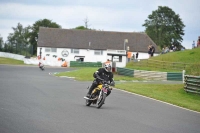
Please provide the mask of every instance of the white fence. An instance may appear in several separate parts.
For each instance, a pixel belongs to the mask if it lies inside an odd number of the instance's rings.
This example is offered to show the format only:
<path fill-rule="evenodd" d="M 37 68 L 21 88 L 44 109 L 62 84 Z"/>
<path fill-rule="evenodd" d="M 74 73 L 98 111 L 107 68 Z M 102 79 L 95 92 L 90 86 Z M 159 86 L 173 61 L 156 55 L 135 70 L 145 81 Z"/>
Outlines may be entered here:
<path fill-rule="evenodd" d="M 59 60 L 56 58 L 46 58 L 45 60 L 41 59 L 40 60 L 36 58 L 31 58 L 29 59 L 24 57 L 26 56 L 14 54 L 10 53 L 0 52 L 0 57 L 10 58 L 18 60 L 24 61 L 25 65 L 26 64 L 38 65 L 39 63 L 40 62 L 44 64 L 44 65 L 51 66 L 58 66 L 62 67 L 60 66 L 65 62 L 60 60 Z"/>
<path fill-rule="evenodd" d="M 0 57 L 10 58 L 18 60 L 20 60 L 24 61 L 25 57 L 26 56 L 15 54 L 3 52 L 0 52 Z"/>

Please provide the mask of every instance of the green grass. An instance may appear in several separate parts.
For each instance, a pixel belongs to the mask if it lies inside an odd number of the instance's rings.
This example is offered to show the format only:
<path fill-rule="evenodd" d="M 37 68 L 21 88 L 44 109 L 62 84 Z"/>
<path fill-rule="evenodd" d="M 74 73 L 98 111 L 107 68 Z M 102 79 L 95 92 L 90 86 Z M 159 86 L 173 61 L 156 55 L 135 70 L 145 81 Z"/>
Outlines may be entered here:
<path fill-rule="evenodd" d="M 159 55 L 154 57 L 149 58 L 151 59 L 142 60 L 139 62 L 131 62 L 126 65 L 127 68 L 139 70 L 157 71 L 166 72 L 182 72 L 182 70 L 186 70 L 186 74 L 189 75 L 199 76 L 200 74 L 200 48 L 196 48 L 196 49 L 182 51 L 170 52 L 166 54 Z"/>
<path fill-rule="evenodd" d="M 139 94 L 156 99 L 163 101 L 179 106 L 200 112 L 200 96 L 196 94 L 188 93 L 185 92 L 183 86 L 185 85 L 181 84 L 155 84 L 151 83 L 151 84 L 143 82 L 143 83 L 128 82 L 124 83 L 118 83 L 117 81 L 116 86 L 116 88 Z M 93 73 L 99 68 L 78 68 L 78 70 L 67 72 L 57 73 L 56 76 L 62 76 L 75 77 L 76 80 L 87 81 L 91 81 L 91 83 L 94 78 L 93 77 Z M 126 81 L 137 80 L 143 80 L 141 79 L 137 79 L 133 77 L 123 76 L 119 76 L 121 75 L 114 74 L 114 77 L 115 81 L 126 80 Z"/>
<path fill-rule="evenodd" d="M 91 67 L 88 67 L 84 68 L 77 68 L 77 70 L 69 72 L 63 72 L 55 74 L 57 76 L 64 76 L 73 77 L 77 80 L 84 81 L 90 81 L 94 80 L 93 75 L 94 72 L 98 70 L 98 68 Z M 115 81 L 124 80 L 128 81 L 135 80 L 142 80 L 141 78 L 137 78 L 125 76 L 119 75 L 115 73 L 114 75 L 114 79 Z"/>
<path fill-rule="evenodd" d="M 9 58 L 0 57 L 0 64 L 4 64 L 17 65 L 24 65 L 24 61 L 18 60 L 13 59 Z"/>
<path fill-rule="evenodd" d="M 171 52 L 166 54 L 163 54 L 159 56 L 152 57 L 152 59 L 157 60 L 163 61 L 174 62 L 189 63 L 200 63 L 200 48 L 195 48 L 197 49 L 193 49 L 182 51 Z"/>
<path fill-rule="evenodd" d="M 123 83 L 121 84 L 117 84 L 116 87 L 117 88 L 131 92 L 139 94 L 152 98 L 159 100 L 176 105 L 182 107 L 186 108 L 200 112 L 200 97 L 199 95 L 185 92 L 183 88 L 183 84 L 158 84 L 140 83 Z"/>

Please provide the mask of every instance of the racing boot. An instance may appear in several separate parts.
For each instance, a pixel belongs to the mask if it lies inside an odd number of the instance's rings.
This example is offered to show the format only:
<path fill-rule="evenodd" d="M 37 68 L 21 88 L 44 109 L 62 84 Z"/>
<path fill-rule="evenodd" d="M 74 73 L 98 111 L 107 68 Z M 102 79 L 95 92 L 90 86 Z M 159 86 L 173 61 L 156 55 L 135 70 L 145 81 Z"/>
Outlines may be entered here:
<path fill-rule="evenodd" d="M 89 98 L 91 97 L 91 94 L 93 90 L 93 84 L 89 89 L 88 93 L 87 93 L 86 97 Z"/>

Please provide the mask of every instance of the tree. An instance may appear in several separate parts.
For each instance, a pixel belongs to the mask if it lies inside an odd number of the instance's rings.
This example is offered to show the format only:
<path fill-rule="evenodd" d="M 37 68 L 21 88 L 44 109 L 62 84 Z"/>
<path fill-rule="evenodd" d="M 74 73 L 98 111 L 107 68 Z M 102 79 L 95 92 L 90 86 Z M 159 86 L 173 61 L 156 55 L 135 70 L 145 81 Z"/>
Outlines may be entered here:
<path fill-rule="evenodd" d="M 85 26 L 78 26 L 78 27 L 76 27 L 74 29 L 79 29 L 79 30 L 92 30 L 92 29 L 89 28 L 90 25 L 88 25 L 88 23 L 89 21 L 87 17 L 84 19 L 84 24 L 85 24 Z M 95 30 L 93 29 L 93 30 Z"/>
<path fill-rule="evenodd" d="M 3 39 L 0 34 L 0 51 L 3 51 Z"/>
<path fill-rule="evenodd" d="M 184 31 L 183 29 L 185 26 L 182 21 L 179 15 L 174 12 L 173 10 L 166 6 L 159 6 L 158 9 L 152 12 L 145 21 L 145 22 L 142 26 L 146 27 L 146 29 L 145 31 L 150 38 L 159 46 L 161 47 L 161 48 L 165 46 L 169 46 L 173 44 L 178 47 L 180 47 L 181 43 L 183 39 L 182 36 L 184 35 Z"/>
<path fill-rule="evenodd" d="M 8 42 L 7 45 L 8 49 L 6 49 L 11 51 L 7 51 L 12 53 L 15 52 L 16 54 L 20 53 L 18 54 L 23 54 L 21 53 L 26 51 L 26 49 L 25 49 L 28 43 L 30 34 L 30 26 L 23 28 L 23 25 L 19 23 L 18 22 L 17 27 L 12 27 L 12 28 L 14 32 L 9 34 L 9 36 L 7 38 Z M 15 47 L 15 51 L 14 49 Z"/>
<path fill-rule="evenodd" d="M 88 19 L 87 17 L 84 19 L 85 27 L 87 30 L 90 25 L 88 25 L 89 20 Z"/>
<path fill-rule="evenodd" d="M 82 30 L 91 30 L 83 26 L 79 26 L 73 29 Z"/>
<path fill-rule="evenodd" d="M 22 34 L 23 29 L 23 25 L 19 23 L 18 22 L 17 27 L 12 27 L 13 31 L 13 33 L 9 33 L 9 36 L 7 37 L 8 43 L 5 45 L 7 46 L 7 50 L 10 50 L 6 52 L 13 52 L 13 49 L 15 46 L 15 53 L 19 53 L 18 52 L 20 49 L 20 45 L 21 45 L 23 41 L 23 35 L 22 37 L 23 32 Z M 12 48 L 10 48 L 11 46 Z"/>
<path fill-rule="evenodd" d="M 9 47 L 7 43 L 5 43 L 4 48 L 4 52 L 9 52 Z"/>
<path fill-rule="evenodd" d="M 54 28 L 61 28 L 61 26 L 56 23 L 51 21 L 52 20 L 44 19 L 43 20 L 39 20 L 34 23 L 32 27 L 31 26 L 32 32 L 30 34 L 30 42 L 32 46 L 33 44 L 33 54 L 36 54 L 37 52 L 37 41 L 38 37 L 39 27 L 43 27 Z"/>
<path fill-rule="evenodd" d="M 75 27 L 75 29 L 84 30 L 88 30 L 86 27 L 82 26 L 77 26 L 79 27 Z"/>

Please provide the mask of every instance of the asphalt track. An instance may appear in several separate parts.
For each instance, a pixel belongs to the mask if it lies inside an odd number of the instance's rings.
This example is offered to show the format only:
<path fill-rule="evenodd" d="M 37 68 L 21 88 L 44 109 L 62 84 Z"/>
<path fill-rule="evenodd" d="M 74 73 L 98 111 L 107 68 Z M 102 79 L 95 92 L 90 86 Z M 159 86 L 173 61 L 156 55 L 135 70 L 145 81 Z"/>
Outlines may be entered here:
<path fill-rule="evenodd" d="M 74 81 L 73 79 L 56 77 L 48 74 L 50 73 L 74 70 L 69 68 L 60 68 L 46 67 L 45 71 L 41 71 L 38 67 L 28 66 L 14 66 L 0 65 L 0 133 L 102 133 L 100 132 L 109 133 L 200 133 L 200 113 L 195 112 L 176 107 L 168 104 L 129 93 L 114 89 L 109 97 L 107 97 L 106 102 L 99 110 L 94 106 L 86 107 L 83 97 L 87 91 L 87 87 L 91 82 L 84 82 Z"/>

